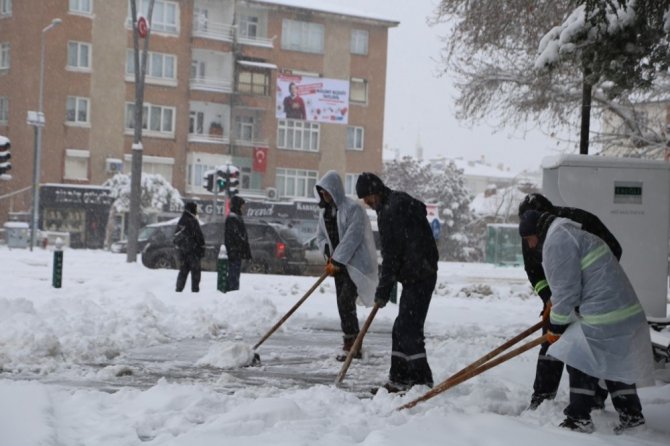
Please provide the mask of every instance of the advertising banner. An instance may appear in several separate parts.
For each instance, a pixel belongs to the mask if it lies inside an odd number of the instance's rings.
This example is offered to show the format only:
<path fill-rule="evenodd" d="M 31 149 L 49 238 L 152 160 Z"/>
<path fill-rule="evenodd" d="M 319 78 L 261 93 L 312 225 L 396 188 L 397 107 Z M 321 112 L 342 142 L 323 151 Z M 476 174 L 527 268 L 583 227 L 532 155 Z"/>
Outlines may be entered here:
<path fill-rule="evenodd" d="M 277 76 L 276 97 L 276 119 L 298 119 L 326 123 L 347 124 L 349 107 L 349 84 L 348 80 L 309 77 L 282 73 Z"/>

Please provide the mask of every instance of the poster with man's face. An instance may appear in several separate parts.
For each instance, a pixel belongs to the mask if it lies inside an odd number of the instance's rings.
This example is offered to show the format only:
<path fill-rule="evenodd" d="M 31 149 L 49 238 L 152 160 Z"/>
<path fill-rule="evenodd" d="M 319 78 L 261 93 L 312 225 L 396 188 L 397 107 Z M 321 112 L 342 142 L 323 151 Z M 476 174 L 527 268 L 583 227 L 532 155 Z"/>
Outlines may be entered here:
<path fill-rule="evenodd" d="M 276 95 L 276 119 L 296 119 L 326 123 L 347 124 L 349 107 L 349 82 L 345 80 L 311 77 L 288 74 L 279 74 L 277 78 Z"/>

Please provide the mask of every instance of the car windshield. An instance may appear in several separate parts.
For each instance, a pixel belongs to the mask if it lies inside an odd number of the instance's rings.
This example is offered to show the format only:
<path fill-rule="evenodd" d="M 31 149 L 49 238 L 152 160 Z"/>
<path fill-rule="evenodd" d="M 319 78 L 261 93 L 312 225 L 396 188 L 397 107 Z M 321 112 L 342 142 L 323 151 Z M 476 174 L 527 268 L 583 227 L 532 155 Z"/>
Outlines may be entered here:
<path fill-rule="evenodd" d="M 140 241 L 144 241 L 148 240 L 151 235 L 157 230 L 157 226 L 146 226 L 141 229 L 138 235 L 138 240 Z"/>
<path fill-rule="evenodd" d="M 277 229 L 281 237 L 286 241 L 294 242 L 298 244 L 301 244 L 300 240 L 292 229 L 285 227 L 278 227 Z"/>

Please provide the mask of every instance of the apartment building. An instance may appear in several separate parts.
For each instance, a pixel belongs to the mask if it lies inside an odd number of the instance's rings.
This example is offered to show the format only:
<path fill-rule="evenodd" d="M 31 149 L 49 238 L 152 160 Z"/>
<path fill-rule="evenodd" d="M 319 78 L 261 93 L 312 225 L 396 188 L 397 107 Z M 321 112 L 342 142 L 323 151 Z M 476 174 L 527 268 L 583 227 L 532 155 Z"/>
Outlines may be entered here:
<path fill-rule="evenodd" d="M 357 173 L 381 170 L 388 30 L 399 22 L 347 11 L 304 0 L 155 0 L 150 28 L 144 96 L 143 149 L 143 172 L 162 174 L 183 196 L 205 200 L 212 196 L 203 188 L 202 173 L 227 162 L 241 168 L 241 195 L 297 200 L 313 197 L 313 185 L 326 170 L 335 169 L 345 178 L 347 192 L 353 193 Z M 118 172 L 130 173 L 135 89 L 133 38 L 130 0 L 0 0 L 0 133 L 12 139 L 12 180 L 0 183 L 0 221 L 6 221 L 9 213 L 30 211 L 35 129 L 25 121 L 28 111 L 38 110 L 41 49 L 45 68 L 43 102 L 44 120 L 40 184 L 95 188 Z M 146 16 L 150 0 L 137 0 L 138 9 Z M 303 112 L 296 114 L 285 109 L 285 101 Z M 55 17 L 63 21 L 57 26 L 45 30 Z M 287 99 L 293 89 L 302 99 Z M 45 210 L 41 205 L 40 223 Z"/>

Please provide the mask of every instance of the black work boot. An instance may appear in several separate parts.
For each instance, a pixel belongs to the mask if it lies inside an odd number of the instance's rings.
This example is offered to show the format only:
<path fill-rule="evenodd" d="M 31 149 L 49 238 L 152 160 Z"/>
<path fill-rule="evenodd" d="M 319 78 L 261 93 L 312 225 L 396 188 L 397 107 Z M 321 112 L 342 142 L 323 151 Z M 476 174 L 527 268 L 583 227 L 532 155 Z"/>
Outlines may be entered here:
<path fill-rule="evenodd" d="M 336 360 L 343 363 L 346 359 L 355 342 L 357 335 L 353 336 L 354 337 L 348 336 L 343 337 L 343 343 L 342 352 L 336 356 Z M 362 344 L 353 356 L 353 359 L 362 359 Z"/>
<path fill-rule="evenodd" d="M 568 416 L 559 426 L 560 427 L 571 430 L 576 432 L 587 433 L 591 433 L 594 431 L 594 427 L 593 423 L 591 419 L 579 419 L 573 418 Z"/>
<path fill-rule="evenodd" d="M 636 430 L 643 429 L 645 424 L 645 420 L 641 413 L 640 415 L 620 415 L 620 423 L 613 429 L 615 434 L 619 435 L 631 430 Z M 639 427 L 642 426 L 642 428 Z"/>

